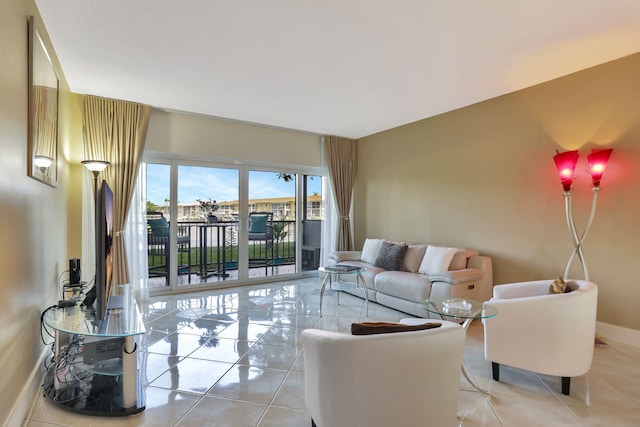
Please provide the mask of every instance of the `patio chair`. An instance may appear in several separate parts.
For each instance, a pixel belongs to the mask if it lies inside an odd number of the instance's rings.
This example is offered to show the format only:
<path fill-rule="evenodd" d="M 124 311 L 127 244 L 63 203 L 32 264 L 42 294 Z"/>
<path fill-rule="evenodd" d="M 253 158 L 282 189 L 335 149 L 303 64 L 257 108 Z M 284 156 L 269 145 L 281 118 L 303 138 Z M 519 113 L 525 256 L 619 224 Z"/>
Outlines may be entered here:
<path fill-rule="evenodd" d="M 169 245 L 170 233 L 169 224 L 167 220 L 161 212 L 147 211 L 148 249 L 148 254 L 150 258 L 149 273 L 149 277 L 155 277 L 164 276 L 169 283 L 170 262 Z M 191 250 L 190 243 L 190 228 L 178 226 L 177 247 L 178 257 L 182 253 L 187 253 L 187 265 L 178 265 L 178 274 L 188 274 L 190 283 Z M 154 264 L 158 256 L 161 260 L 161 264 Z"/>
<path fill-rule="evenodd" d="M 265 265 L 265 274 L 268 274 L 268 268 L 271 264 L 273 274 L 274 256 L 274 241 L 273 212 L 249 212 L 248 229 L 248 238 L 249 242 L 264 242 L 264 253 L 262 250 L 262 243 L 259 244 L 257 250 L 254 244 L 251 250 L 252 256 L 249 257 L 249 266 L 261 265 Z"/>

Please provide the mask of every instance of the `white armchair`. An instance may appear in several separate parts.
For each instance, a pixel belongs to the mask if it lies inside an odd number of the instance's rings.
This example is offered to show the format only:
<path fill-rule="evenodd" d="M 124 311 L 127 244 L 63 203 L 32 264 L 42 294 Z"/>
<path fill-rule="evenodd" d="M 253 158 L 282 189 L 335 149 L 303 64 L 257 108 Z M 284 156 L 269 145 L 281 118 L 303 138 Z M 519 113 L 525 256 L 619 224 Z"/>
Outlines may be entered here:
<path fill-rule="evenodd" d="M 437 321 L 443 325 L 439 328 L 416 331 L 374 335 L 352 335 L 330 331 L 311 329 L 304 330 L 302 334 L 305 366 L 305 397 L 308 410 L 312 418 L 312 425 L 320 427 L 411 427 L 419 425 L 446 426 L 456 426 L 457 405 L 465 332 L 461 326 L 453 322 Z"/>
<path fill-rule="evenodd" d="M 592 362 L 595 334 L 597 299 L 597 286 L 592 282 L 577 280 L 567 282 L 571 292 L 560 294 L 549 294 L 549 287 L 553 280 L 543 280 L 493 286 L 493 297 L 488 303 L 497 309 L 498 314 L 495 318 L 484 319 L 484 339 L 485 359 L 492 362 L 493 380 L 500 381 L 499 365 L 502 364 L 543 374 L 562 377 L 562 393 L 569 396 L 570 378 L 586 374 L 590 368 Z"/>

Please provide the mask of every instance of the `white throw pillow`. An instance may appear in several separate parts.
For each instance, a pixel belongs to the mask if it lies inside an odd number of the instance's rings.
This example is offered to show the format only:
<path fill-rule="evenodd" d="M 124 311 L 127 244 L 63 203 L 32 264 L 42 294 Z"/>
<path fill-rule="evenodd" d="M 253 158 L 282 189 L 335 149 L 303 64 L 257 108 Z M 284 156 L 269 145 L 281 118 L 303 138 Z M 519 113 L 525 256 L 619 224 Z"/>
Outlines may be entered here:
<path fill-rule="evenodd" d="M 361 255 L 361 261 L 371 264 L 374 264 L 379 252 L 381 246 L 383 241 L 382 239 L 371 239 L 367 238 L 364 243 Z"/>
<path fill-rule="evenodd" d="M 448 271 L 451 262 L 458 248 L 438 247 L 429 245 L 426 250 L 418 271 L 423 274 L 431 274 Z"/>

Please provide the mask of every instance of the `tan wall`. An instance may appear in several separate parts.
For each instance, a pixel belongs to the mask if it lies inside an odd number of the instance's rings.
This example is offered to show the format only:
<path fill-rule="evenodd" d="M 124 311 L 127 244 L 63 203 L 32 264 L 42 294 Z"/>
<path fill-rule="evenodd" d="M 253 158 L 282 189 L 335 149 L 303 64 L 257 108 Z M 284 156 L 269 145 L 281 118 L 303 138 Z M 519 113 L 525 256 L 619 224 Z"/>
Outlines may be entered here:
<path fill-rule="evenodd" d="M 591 279 L 599 285 L 598 321 L 640 330 L 638 271 L 635 267 L 640 250 L 640 174 L 640 53 L 632 56 L 527 89 L 432 118 L 363 138 L 358 144 L 358 171 L 355 204 L 356 245 L 361 245 L 366 236 L 476 248 L 493 258 L 495 284 L 554 277 L 562 274 L 573 247 L 566 226 L 562 191 L 552 158 L 556 150 L 581 149 L 577 170 L 579 177 L 572 188 L 575 220 L 579 232 L 584 230 L 591 203 L 590 179 L 586 171 L 586 156 L 591 148 L 605 146 L 615 148 L 602 184 L 593 226 L 584 243 L 584 252 Z M 570 276 L 577 277 L 582 273 L 574 267 Z"/>
<path fill-rule="evenodd" d="M 190 156 L 190 157 L 203 156 L 209 158 L 254 162 L 258 161 L 267 163 L 319 167 L 321 159 L 320 138 L 316 135 L 253 125 L 188 114 L 153 110 L 150 119 L 146 146 L 146 150 Z"/>
<path fill-rule="evenodd" d="M 2 306 L 0 310 L 0 363 L 2 370 L 0 382 L 0 424 L 4 424 L 22 389 L 34 369 L 43 350 L 40 334 L 40 315 L 45 308 L 58 301 L 58 276 L 68 268 L 68 252 L 75 255 L 81 241 L 72 242 L 67 224 L 78 201 L 73 199 L 70 170 L 67 159 L 74 150 L 71 145 L 78 143 L 76 136 L 80 128 L 72 116 L 77 116 L 77 103 L 63 78 L 61 82 L 60 117 L 59 187 L 53 188 L 27 177 L 28 70 L 27 49 L 27 16 L 34 15 L 43 28 L 33 0 L 3 0 L 0 5 L 0 181 L 0 299 Z"/>

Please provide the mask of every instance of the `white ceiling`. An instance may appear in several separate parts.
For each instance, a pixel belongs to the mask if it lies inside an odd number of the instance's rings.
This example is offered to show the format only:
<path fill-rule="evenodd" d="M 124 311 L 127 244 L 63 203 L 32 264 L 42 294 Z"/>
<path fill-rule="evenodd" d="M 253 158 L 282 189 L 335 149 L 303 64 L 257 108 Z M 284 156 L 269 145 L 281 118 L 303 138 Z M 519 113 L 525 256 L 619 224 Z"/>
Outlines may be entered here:
<path fill-rule="evenodd" d="M 175 110 L 321 134 L 329 134 L 357 138 L 466 106 L 640 51 L 640 0 L 631 0 L 199 0 L 36 0 L 71 91 L 143 103 L 162 109 Z"/>

